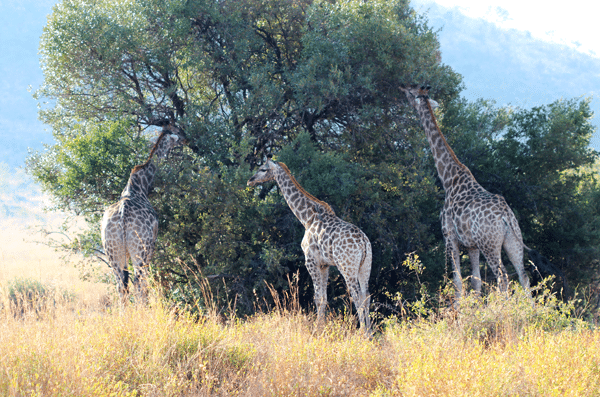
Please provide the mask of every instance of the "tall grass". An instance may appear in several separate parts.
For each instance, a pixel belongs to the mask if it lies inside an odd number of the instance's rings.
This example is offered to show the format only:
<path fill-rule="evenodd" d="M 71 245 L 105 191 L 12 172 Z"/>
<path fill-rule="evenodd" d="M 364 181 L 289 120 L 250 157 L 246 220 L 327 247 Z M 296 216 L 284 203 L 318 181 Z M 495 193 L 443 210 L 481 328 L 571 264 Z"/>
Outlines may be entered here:
<path fill-rule="evenodd" d="M 535 304 L 520 295 L 516 290 L 509 296 L 493 293 L 484 298 L 467 297 L 459 310 L 443 312 L 424 318 L 408 320 L 388 319 L 381 323 L 373 338 L 365 338 L 350 316 L 330 317 L 321 327 L 315 324 L 313 314 L 303 313 L 292 295 L 277 300 L 274 310 L 247 318 L 221 318 L 211 309 L 199 318 L 165 306 L 155 297 L 149 306 L 113 306 L 108 309 L 84 307 L 79 309 L 74 301 L 58 303 L 51 316 L 13 316 L 5 310 L 0 317 L 0 396 L 231 396 L 450 396 L 459 395 L 480 396 L 513 395 L 554 396 L 572 395 L 593 396 L 600 391 L 600 332 L 572 316 L 568 307 L 562 307 L 548 295 Z"/>
<path fill-rule="evenodd" d="M 54 311 L 56 307 L 57 301 L 63 303 L 71 301 L 74 298 L 72 294 L 62 289 L 34 279 L 24 278 L 15 278 L 8 283 L 5 293 L 1 295 L 5 298 L 0 301 L 0 307 L 5 309 L 6 312 L 18 317 L 26 315 L 34 315 L 39 318 L 45 316 Z"/>
<path fill-rule="evenodd" d="M 0 396 L 413 396 L 594 396 L 600 394 L 600 331 L 576 317 L 573 302 L 564 303 L 543 290 L 537 291 L 535 303 L 527 299 L 517 287 L 509 296 L 492 292 L 482 297 L 466 295 L 458 309 L 431 309 L 433 302 L 445 296 L 423 296 L 423 300 L 403 307 L 399 318 L 378 318 L 373 339 L 366 339 L 350 315 L 332 316 L 320 327 L 315 324 L 314 314 L 303 312 L 297 301 L 297 285 L 290 281 L 289 293 L 279 295 L 273 289 L 273 299 L 256 305 L 271 308 L 250 318 L 222 317 L 207 285 L 196 310 L 168 307 L 154 296 L 148 306 L 112 305 L 108 286 L 79 280 L 75 269 L 57 260 L 52 250 L 26 243 L 27 233 L 1 229 L 5 243 L 0 252 Z"/>

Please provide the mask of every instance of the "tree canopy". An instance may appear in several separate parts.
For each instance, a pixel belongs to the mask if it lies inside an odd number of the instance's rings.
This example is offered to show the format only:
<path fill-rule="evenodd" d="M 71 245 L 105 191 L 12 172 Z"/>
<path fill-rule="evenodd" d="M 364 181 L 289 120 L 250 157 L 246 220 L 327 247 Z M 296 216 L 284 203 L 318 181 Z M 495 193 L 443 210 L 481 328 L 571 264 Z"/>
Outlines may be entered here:
<path fill-rule="evenodd" d="M 384 303 L 391 293 L 413 298 L 424 285 L 432 291 L 441 285 L 445 268 L 438 214 L 444 196 L 429 155 L 427 141 L 398 87 L 402 84 L 426 83 L 432 86 L 432 96 L 443 105 L 440 124 L 459 157 L 487 189 L 505 196 L 520 220 L 526 241 L 564 268 L 591 269 L 598 260 L 598 183 L 589 167 L 597 158 L 587 147 L 592 131 L 587 100 L 564 101 L 531 110 L 498 108 L 487 102 L 469 103 L 459 98 L 462 77 L 443 63 L 436 34 L 406 0 L 341 1 L 331 0 L 62 0 L 49 17 L 40 45 L 45 82 L 35 95 L 43 104 L 39 117 L 51 127 L 57 143 L 29 157 L 28 170 L 55 199 L 55 207 L 85 215 L 90 228 L 77 242 L 90 252 L 99 246 L 99 219 L 104 208 L 116 200 L 126 182 L 130 169 L 147 157 L 147 140 L 157 128 L 174 123 L 189 144 L 161 164 L 151 199 L 160 216 L 159 240 L 153 263 L 154 274 L 170 298 L 187 302 L 200 298 L 203 280 L 210 280 L 218 298 L 237 298 L 238 309 L 247 312 L 269 299 L 269 288 L 287 289 L 287 274 L 299 274 L 303 304 L 313 299 L 300 248 L 303 230 L 273 184 L 247 189 L 246 181 L 256 166 L 269 154 L 286 163 L 305 190 L 332 205 L 340 217 L 359 226 L 371 240 L 374 255 L 370 289 L 376 302 Z M 426 267 L 417 281 L 413 268 L 402 265 L 410 253 L 417 253 Z M 335 271 L 330 286 L 341 297 L 346 288 Z M 569 274 L 576 282 L 582 275 L 577 270 Z"/>
<path fill-rule="evenodd" d="M 56 6 L 42 37 L 41 48 L 45 82 L 38 95 L 55 103 L 42 112 L 42 119 L 59 131 L 85 121 L 97 122 L 128 118 L 143 126 L 161 126 L 175 120 L 191 141 L 190 147 L 197 155 L 212 161 L 222 160 L 230 142 L 252 137 L 251 163 L 259 161 L 266 152 L 277 151 L 302 131 L 308 132 L 314 141 L 332 147 L 349 144 L 358 148 L 370 140 L 371 130 L 379 125 L 389 125 L 396 116 L 398 103 L 397 85 L 405 81 L 428 81 L 446 96 L 456 95 L 460 86 L 460 77 L 441 62 L 436 35 L 405 1 L 384 2 L 283 0 L 269 1 L 248 0 L 222 1 L 88 1 L 66 0 Z"/>

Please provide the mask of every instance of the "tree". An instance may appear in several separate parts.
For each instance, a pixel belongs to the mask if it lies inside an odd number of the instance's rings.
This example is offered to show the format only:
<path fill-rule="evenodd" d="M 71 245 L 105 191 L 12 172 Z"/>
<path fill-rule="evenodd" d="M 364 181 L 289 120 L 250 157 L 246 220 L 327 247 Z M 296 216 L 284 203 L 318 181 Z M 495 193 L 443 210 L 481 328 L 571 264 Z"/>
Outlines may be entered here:
<path fill-rule="evenodd" d="M 572 285 L 597 277 L 599 256 L 598 177 L 592 166 L 598 157 L 587 148 L 592 131 L 587 100 L 562 101 L 529 110 L 498 108 L 490 101 L 468 102 L 459 98 L 461 77 L 441 62 L 436 34 L 405 0 L 342 1 L 326 0 L 134 0 L 123 2 L 104 0 L 64 0 L 53 9 L 40 44 L 45 81 L 35 97 L 44 102 L 39 117 L 52 128 L 57 143 L 29 157 L 28 170 L 54 199 L 55 208 L 85 215 L 89 228 L 76 239 L 76 248 L 92 252 L 99 247 L 99 215 L 120 194 L 131 168 L 147 157 L 147 137 L 166 124 L 175 124 L 189 144 L 166 161 L 157 176 L 151 200 L 160 214 L 160 232 L 153 264 L 154 276 L 171 300 L 192 303 L 200 298 L 208 280 L 221 307 L 236 297 L 239 311 L 249 313 L 270 299 L 270 288 L 287 289 L 287 274 L 298 274 L 302 305 L 313 300 L 300 248 L 303 230 L 273 185 L 246 188 L 251 171 L 268 154 L 276 154 L 309 192 L 332 205 L 339 216 L 359 226 L 370 238 L 374 253 L 370 288 L 375 302 L 385 303 L 390 294 L 400 293 L 406 300 L 416 297 L 422 287 L 435 291 L 443 282 L 444 260 L 438 214 L 443 198 L 424 135 L 397 89 L 400 84 L 428 82 L 433 97 L 442 104 L 441 128 L 460 159 L 487 190 L 504 195 L 518 217 L 527 244 L 539 250 L 566 273 Z M 425 267 L 418 280 L 404 262 L 417 253 Z M 345 290 L 341 279 L 333 275 L 331 296 L 342 296 Z M 344 302 L 329 302 L 335 309 Z"/>
<path fill-rule="evenodd" d="M 396 87 L 407 82 L 426 81 L 433 85 L 441 102 L 455 97 L 461 89 L 460 76 L 441 63 L 436 35 L 406 1 L 213 0 L 133 0 L 129 2 L 65 0 L 55 7 L 43 34 L 40 47 L 45 80 L 36 97 L 46 102 L 39 116 L 52 128 L 57 144 L 31 156 L 27 164 L 31 173 L 55 199 L 56 208 L 86 214 L 91 230 L 78 241 L 90 249 L 97 243 L 97 221 L 102 208 L 119 195 L 130 168 L 144 157 L 145 138 L 156 129 L 172 122 L 189 143 L 160 170 L 152 197 L 160 216 L 160 234 L 154 261 L 156 279 L 166 286 L 166 295 L 187 302 L 199 297 L 200 280 L 210 279 L 219 298 L 237 296 L 240 310 L 251 312 L 256 302 L 269 296 L 265 281 L 279 289 L 286 287 L 284 275 L 302 269 L 298 227 L 278 194 L 270 188 L 248 189 L 244 185 L 253 168 L 268 153 L 279 154 L 311 192 L 332 203 L 344 218 L 358 224 L 369 236 L 376 251 L 371 290 L 383 297 L 384 292 L 411 287 L 401 265 L 407 253 L 418 249 L 437 257 L 429 221 L 437 217 L 435 180 L 426 165 L 423 137 L 407 130 L 407 112 Z"/>
<path fill-rule="evenodd" d="M 53 99 L 56 103 L 41 113 L 43 120 L 59 131 L 85 119 L 100 121 L 128 116 L 142 126 L 161 126 L 174 121 L 185 130 L 194 152 L 201 156 L 223 158 L 220 148 L 227 145 L 226 139 L 240 140 L 244 136 L 253 136 L 254 162 L 266 152 L 278 149 L 301 131 L 308 131 L 314 140 L 330 145 L 358 144 L 373 126 L 386 122 L 383 117 L 393 118 L 393 108 L 398 105 L 397 85 L 406 81 L 430 81 L 447 97 L 458 93 L 460 78 L 440 62 L 436 35 L 409 6 L 407 1 L 343 2 L 282 0 L 274 1 L 249 0 L 237 1 L 172 1 L 142 0 L 126 2 L 67 0 L 55 7 L 42 38 L 41 51 L 46 80 L 37 97 Z"/>

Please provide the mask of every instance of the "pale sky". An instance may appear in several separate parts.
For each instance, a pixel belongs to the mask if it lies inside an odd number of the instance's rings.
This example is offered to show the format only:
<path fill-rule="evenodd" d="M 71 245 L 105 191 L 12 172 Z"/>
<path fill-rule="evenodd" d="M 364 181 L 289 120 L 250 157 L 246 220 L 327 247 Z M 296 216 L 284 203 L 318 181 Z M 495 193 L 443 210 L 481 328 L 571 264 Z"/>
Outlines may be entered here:
<path fill-rule="evenodd" d="M 598 25 L 598 7 L 590 0 L 571 0 L 567 2 L 532 0 L 414 0 L 410 1 L 417 10 L 422 6 L 426 7 L 428 3 L 434 2 L 444 7 L 451 8 L 457 7 L 464 15 L 473 18 L 480 18 L 493 23 L 504 29 L 513 29 L 530 32 L 532 37 L 546 41 L 566 45 L 588 55 L 600 58 L 600 29 Z"/>

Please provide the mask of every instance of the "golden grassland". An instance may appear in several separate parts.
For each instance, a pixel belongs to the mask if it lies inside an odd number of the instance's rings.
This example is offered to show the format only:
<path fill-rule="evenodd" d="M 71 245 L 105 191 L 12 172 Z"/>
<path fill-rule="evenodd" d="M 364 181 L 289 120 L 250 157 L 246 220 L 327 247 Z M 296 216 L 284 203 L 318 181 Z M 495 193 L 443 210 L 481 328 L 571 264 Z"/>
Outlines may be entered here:
<path fill-rule="evenodd" d="M 80 280 L 79 271 L 73 264 L 63 262 L 59 253 L 55 249 L 39 242 L 47 241 L 45 236 L 39 232 L 39 227 L 31 221 L 27 221 L 23 224 L 16 221 L 0 221 L 0 277 L 0 286 L 5 285 L 10 281 L 18 278 L 35 280 L 50 285 L 67 290 L 81 300 L 87 302 L 95 302 L 107 295 L 109 291 L 108 285 L 102 283 Z M 61 221 L 54 221 L 48 226 L 56 230 Z"/>
<path fill-rule="evenodd" d="M 301 313 L 278 310 L 246 319 L 220 319 L 215 316 L 208 316 L 198 321 L 189 316 L 178 314 L 155 302 L 149 307 L 130 306 L 112 311 L 81 312 L 67 307 L 59 307 L 41 317 L 20 318 L 4 315 L 0 327 L 0 394 L 8 396 L 194 396 L 198 395 L 289 396 L 491 396 L 518 395 L 547 396 L 595 396 L 600 392 L 600 333 L 590 329 L 547 331 L 531 327 L 517 334 L 497 336 L 492 341 L 466 337 L 457 321 L 404 323 L 390 322 L 371 339 L 365 338 L 347 318 L 332 318 L 322 327 L 315 327 L 311 317 Z"/>
<path fill-rule="evenodd" d="M 351 316 L 331 316 L 321 327 L 314 324 L 314 315 L 304 313 L 293 304 L 282 304 L 272 311 L 247 318 L 222 318 L 209 309 L 197 318 L 167 306 L 154 296 L 148 306 L 124 305 L 106 305 L 103 296 L 113 293 L 106 286 L 78 281 L 77 271 L 61 264 L 54 253 L 40 247 L 21 254 L 4 249 L 1 258 L 2 285 L 15 276 L 31 277 L 72 289 L 75 298 L 54 297 L 42 310 L 29 309 L 19 313 L 11 308 L 6 288 L 2 289 L 0 319 L 0 396 L 401 396 L 595 396 L 600 394 L 600 333 L 592 326 L 566 315 L 564 307 L 546 296 L 546 304 L 533 305 L 516 289 L 510 299 L 495 293 L 486 298 L 468 297 L 459 312 L 440 313 L 427 319 L 398 320 L 388 319 L 380 322 L 373 337 L 366 339 Z"/>

